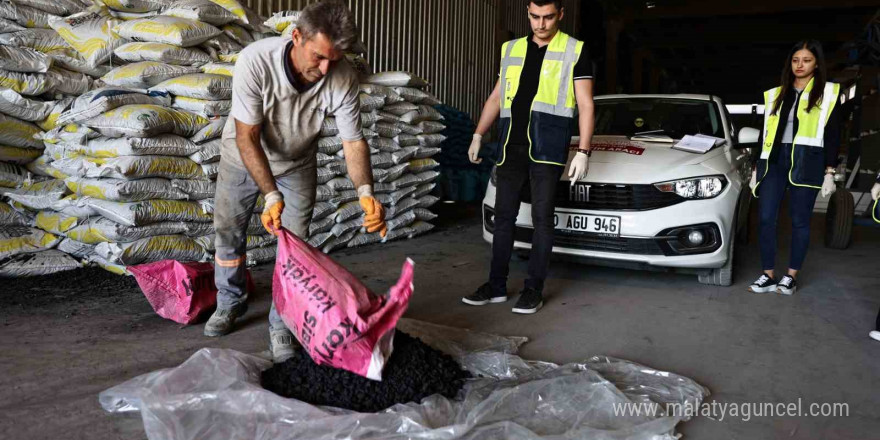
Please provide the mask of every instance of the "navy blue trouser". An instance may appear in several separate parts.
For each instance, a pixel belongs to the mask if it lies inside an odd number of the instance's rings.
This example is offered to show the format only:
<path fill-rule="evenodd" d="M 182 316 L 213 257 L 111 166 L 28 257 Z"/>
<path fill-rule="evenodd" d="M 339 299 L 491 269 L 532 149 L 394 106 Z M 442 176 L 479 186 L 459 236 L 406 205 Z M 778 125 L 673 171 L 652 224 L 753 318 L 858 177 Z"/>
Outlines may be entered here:
<path fill-rule="evenodd" d="M 548 273 L 553 244 L 554 230 L 555 192 L 560 178 L 564 170 L 563 166 L 536 163 L 531 161 L 528 154 L 528 145 L 508 145 L 506 161 L 496 169 L 495 227 L 493 237 L 490 282 L 493 292 L 505 294 L 510 262 L 514 241 L 515 224 L 520 206 L 520 193 L 527 180 L 530 185 L 532 222 L 534 229 L 528 271 L 528 278 L 525 282 L 525 287 L 541 291 Z"/>
<path fill-rule="evenodd" d="M 812 188 L 791 185 L 789 178 L 789 172 L 791 168 L 791 144 L 780 144 L 781 150 L 776 164 L 770 164 L 767 174 L 760 184 L 758 191 L 759 219 L 760 217 L 759 237 L 762 266 L 762 270 L 773 270 L 775 266 L 775 260 L 777 244 L 777 224 L 778 214 L 786 189 L 789 194 L 790 214 L 792 221 L 792 234 L 789 269 L 800 270 L 805 259 L 810 239 L 810 226 L 813 209 L 819 190 Z"/>

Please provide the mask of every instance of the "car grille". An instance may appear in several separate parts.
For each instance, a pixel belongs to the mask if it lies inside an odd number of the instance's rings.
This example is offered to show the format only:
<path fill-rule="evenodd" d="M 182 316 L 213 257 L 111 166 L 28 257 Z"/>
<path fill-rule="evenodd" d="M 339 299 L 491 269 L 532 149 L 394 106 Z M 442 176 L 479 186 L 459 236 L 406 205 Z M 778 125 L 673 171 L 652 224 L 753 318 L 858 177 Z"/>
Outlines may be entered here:
<path fill-rule="evenodd" d="M 609 237 L 592 234 L 586 234 L 556 230 L 554 230 L 554 246 L 574 249 L 603 252 L 645 255 L 665 255 L 662 250 L 654 239 L 650 239 L 615 237 Z M 531 243 L 534 229 L 517 226 L 514 237 L 516 241 Z"/>
<path fill-rule="evenodd" d="M 582 250 L 644 255 L 665 255 L 656 239 L 644 238 L 608 237 L 599 235 L 557 230 L 554 230 L 554 246 Z M 526 227 L 516 226 L 514 240 L 531 244 L 534 230 Z M 484 207 L 484 223 L 489 233 L 494 233 L 494 224 L 493 220 L 494 210 L 488 207 Z"/>
<path fill-rule="evenodd" d="M 557 186 L 555 207 L 560 208 L 613 211 L 618 210 L 624 211 L 628 210 L 637 211 L 657 209 L 674 205 L 686 201 L 677 194 L 659 191 L 654 185 L 626 185 L 578 183 L 573 187 L 566 181 L 560 181 Z M 529 186 L 525 185 L 521 194 L 522 202 L 531 203 Z M 589 185 L 589 201 L 581 201 L 577 200 L 577 194 L 584 194 L 583 187 Z"/>

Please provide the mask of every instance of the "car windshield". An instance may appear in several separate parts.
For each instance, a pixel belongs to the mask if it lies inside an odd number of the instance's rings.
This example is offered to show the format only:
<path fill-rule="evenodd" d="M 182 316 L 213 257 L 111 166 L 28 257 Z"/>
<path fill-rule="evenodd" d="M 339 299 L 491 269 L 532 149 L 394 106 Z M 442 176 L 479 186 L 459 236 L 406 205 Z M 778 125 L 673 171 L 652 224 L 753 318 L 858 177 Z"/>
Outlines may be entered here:
<path fill-rule="evenodd" d="M 620 99 L 600 99 L 595 102 L 595 117 L 596 123 L 594 135 L 618 135 L 633 136 L 639 133 L 652 132 L 679 140 L 685 135 L 701 134 L 724 138 L 724 131 L 721 118 L 716 104 L 711 101 L 663 98 L 622 98 Z"/>

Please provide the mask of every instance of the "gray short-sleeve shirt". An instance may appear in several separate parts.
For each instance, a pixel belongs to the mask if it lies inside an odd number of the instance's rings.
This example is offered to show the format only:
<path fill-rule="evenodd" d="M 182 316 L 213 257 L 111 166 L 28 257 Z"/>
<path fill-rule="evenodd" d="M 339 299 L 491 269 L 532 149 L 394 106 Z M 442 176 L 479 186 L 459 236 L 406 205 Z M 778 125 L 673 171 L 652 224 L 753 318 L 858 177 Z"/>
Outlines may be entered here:
<path fill-rule="evenodd" d="M 341 138 L 346 141 L 356 141 L 363 138 L 360 114 L 358 77 L 351 65 L 344 59 L 337 62 L 321 80 L 300 93 L 289 78 L 285 70 L 291 41 L 289 37 L 274 37 L 258 41 L 246 47 L 240 54 L 235 66 L 233 81 L 232 108 L 222 136 L 222 158 L 234 166 L 245 169 L 235 139 L 235 120 L 251 125 L 261 124 L 261 142 L 274 176 L 280 176 L 300 168 L 314 166 L 316 162 L 316 142 L 326 117 L 335 116 Z"/>

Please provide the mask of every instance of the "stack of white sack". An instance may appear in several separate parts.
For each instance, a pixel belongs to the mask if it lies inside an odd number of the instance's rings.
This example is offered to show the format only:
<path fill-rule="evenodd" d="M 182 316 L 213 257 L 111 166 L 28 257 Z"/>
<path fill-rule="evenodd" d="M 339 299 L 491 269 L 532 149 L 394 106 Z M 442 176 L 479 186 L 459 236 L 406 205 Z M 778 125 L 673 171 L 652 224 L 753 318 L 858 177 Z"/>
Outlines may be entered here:
<path fill-rule="evenodd" d="M 59 245 L 60 250 L 118 272 L 125 266 L 171 258 L 183 261 L 205 260 L 204 250 L 189 236 L 204 231 L 211 221 L 213 186 L 199 164 L 187 157 L 204 149 L 189 140 L 210 123 L 205 117 L 170 107 L 170 95 L 116 87 L 102 87 L 81 95 L 59 119 L 63 125 L 44 135 L 45 151 L 51 160 L 47 167 L 64 185 L 66 192 L 49 206 L 34 206 L 41 209 L 36 218 L 37 227 L 65 238 Z"/>
<path fill-rule="evenodd" d="M 226 0 L 186 0 L 168 3 L 152 11 L 114 27 L 114 33 L 129 41 L 114 50 L 116 57 L 129 64 L 118 67 L 104 76 L 101 80 L 106 84 L 147 90 L 151 93 L 168 95 L 172 109 L 204 118 L 209 124 L 189 139 L 197 148 L 196 152 L 187 153 L 187 165 L 190 169 L 193 163 L 200 169 L 204 179 L 215 180 L 219 169 L 220 151 L 220 137 L 231 107 L 232 77 L 235 61 L 243 47 L 265 36 L 268 30 L 262 24 L 262 19 L 238 2 Z M 192 177 L 174 177 L 172 187 L 186 194 L 190 200 L 203 196 L 213 197 L 215 185 L 211 182 L 205 186 Z M 214 231 L 212 223 L 208 222 L 197 229 L 185 233 L 210 256 L 214 249 Z M 274 241 L 254 220 L 249 228 L 249 247 L 263 246 Z"/>
<path fill-rule="evenodd" d="M 366 138 L 371 150 L 371 163 L 376 196 L 386 209 L 387 234 L 384 238 L 378 233 L 369 233 L 361 229 L 362 216 L 353 182 L 348 178 L 342 141 L 337 135 L 336 121 L 332 117 L 327 119 L 318 145 L 319 167 L 318 182 L 323 185 L 318 192 L 318 200 L 336 209 L 323 218 L 317 218 L 312 228 L 311 244 L 328 252 L 341 247 L 354 247 L 412 237 L 428 232 L 434 226 L 429 222 L 437 216 L 429 210 L 439 199 L 431 194 L 439 174 L 435 169 L 439 165 L 432 157 L 441 150 L 437 147 L 445 138 L 438 133 L 444 129 L 443 118 L 432 106 L 440 103 L 433 95 L 421 89 L 429 84 L 415 75 L 405 72 L 384 72 L 364 77 L 360 93 L 361 120 Z"/>
<path fill-rule="evenodd" d="M 53 54 L 72 49 L 48 24 L 61 16 L 83 11 L 89 5 L 75 0 L 41 1 L 31 0 L 0 1 L 0 276 L 25 276 L 45 274 L 80 267 L 78 261 L 55 249 L 62 238 L 34 227 L 37 210 L 16 200 L 24 194 L 39 195 L 44 189 L 58 186 L 58 182 L 52 182 L 43 174 L 29 171 L 43 154 L 44 144 L 39 138 L 48 130 L 55 128 L 56 120 L 77 94 L 85 92 L 92 86 L 93 80 L 79 72 L 72 71 L 62 62 L 55 61 Z"/>
<path fill-rule="evenodd" d="M 125 266 L 170 258 L 185 261 L 209 258 L 202 244 L 213 232 L 212 220 L 214 184 L 219 158 L 219 138 L 229 107 L 234 57 L 243 46 L 263 36 L 261 19 L 235 1 L 108 0 L 63 11 L 59 10 L 45 18 L 42 33 L 1 40 L 43 51 L 50 71 L 59 65 L 77 72 L 88 81 L 48 77 L 41 83 L 32 79 L 29 90 L 40 88 L 69 96 L 63 107 L 58 106 L 34 146 L 46 154 L 31 154 L 33 162 L 16 173 L 3 169 L 3 177 L 16 175 L 16 186 L 22 186 L 29 170 L 33 175 L 60 179 L 64 194 L 39 194 L 44 201 L 27 209 L 31 221 L 44 231 L 63 239 L 57 244 L 60 250 L 120 273 Z"/>

